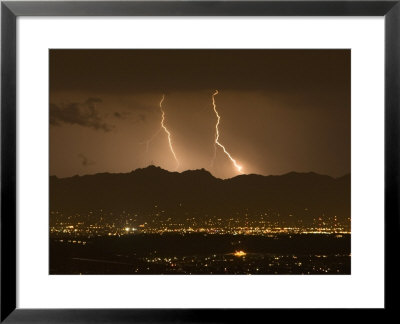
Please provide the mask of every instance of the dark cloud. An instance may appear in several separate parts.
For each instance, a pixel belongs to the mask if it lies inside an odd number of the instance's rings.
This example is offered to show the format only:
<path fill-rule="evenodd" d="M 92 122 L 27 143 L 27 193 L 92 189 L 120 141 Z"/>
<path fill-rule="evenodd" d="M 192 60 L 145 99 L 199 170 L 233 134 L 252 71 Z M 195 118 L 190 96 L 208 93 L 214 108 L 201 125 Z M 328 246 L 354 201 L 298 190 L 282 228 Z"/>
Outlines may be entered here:
<path fill-rule="evenodd" d="M 81 162 L 82 166 L 86 167 L 87 166 L 94 165 L 95 163 L 94 161 L 90 161 L 87 157 L 82 154 L 78 154 L 78 156 L 81 160 Z"/>
<path fill-rule="evenodd" d="M 126 119 L 130 117 L 131 113 L 132 112 L 125 112 L 127 111 L 119 112 L 121 111 L 116 111 L 113 113 L 113 117 L 117 118 L 118 119 Z"/>
<path fill-rule="evenodd" d="M 117 111 L 113 113 L 113 115 L 114 117 L 121 120 L 124 120 L 129 118 L 131 114 L 130 112 L 119 112 Z M 147 118 L 145 114 L 144 113 L 140 113 L 136 115 L 135 115 L 133 119 L 133 120 L 129 121 L 132 123 L 142 122 L 146 122 Z"/>
<path fill-rule="evenodd" d="M 81 103 L 71 103 L 59 105 L 52 103 L 50 105 L 50 124 L 54 126 L 59 126 L 63 124 L 80 125 L 80 126 L 92 128 L 96 130 L 101 130 L 107 132 L 112 130 L 113 126 L 106 123 L 100 115 L 97 109 L 97 104 L 103 102 L 98 98 L 88 98 L 85 102 Z"/>
<path fill-rule="evenodd" d="M 222 90 L 259 91 L 270 93 L 283 92 L 286 97 L 291 93 L 300 94 L 318 99 L 332 94 L 343 101 L 350 100 L 350 50 L 223 50 L 62 50 L 50 50 L 50 77 L 51 91 L 89 91 L 93 93 L 129 94 L 136 93 L 166 93 L 178 91 L 198 91 L 218 89 Z M 141 109 L 140 105 L 133 104 L 131 109 Z M 295 103 L 296 97 L 290 100 Z"/>

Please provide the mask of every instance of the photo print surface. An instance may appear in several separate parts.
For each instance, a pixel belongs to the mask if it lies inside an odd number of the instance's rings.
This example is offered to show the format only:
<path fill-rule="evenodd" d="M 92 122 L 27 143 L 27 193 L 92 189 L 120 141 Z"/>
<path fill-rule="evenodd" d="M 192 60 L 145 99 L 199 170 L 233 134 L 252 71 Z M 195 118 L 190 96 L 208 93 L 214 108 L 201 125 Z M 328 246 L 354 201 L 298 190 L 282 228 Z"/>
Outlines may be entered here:
<path fill-rule="evenodd" d="M 144 50 L 50 49 L 49 112 L 50 177 L 49 216 L 50 274 L 238 274 L 263 275 L 286 274 L 351 274 L 351 268 L 351 162 L 350 50 L 276 50 L 270 49 Z"/>

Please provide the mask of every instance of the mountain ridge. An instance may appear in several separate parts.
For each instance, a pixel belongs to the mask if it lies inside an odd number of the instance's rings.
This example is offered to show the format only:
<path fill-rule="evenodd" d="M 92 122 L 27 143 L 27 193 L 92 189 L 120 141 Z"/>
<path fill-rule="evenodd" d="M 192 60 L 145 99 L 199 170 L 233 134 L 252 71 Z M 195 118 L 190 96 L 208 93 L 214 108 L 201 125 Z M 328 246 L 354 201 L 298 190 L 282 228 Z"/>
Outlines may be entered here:
<path fill-rule="evenodd" d="M 286 217 L 294 215 L 299 219 L 314 219 L 324 215 L 331 217 L 336 216 L 342 220 L 348 220 L 350 216 L 350 195 L 351 179 L 350 175 L 338 178 L 312 173 L 300 173 L 292 172 L 281 176 L 242 175 L 227 179 L 221 179 L 213 177 L 207 170 L 201 169 L 192 171 L 176 172 L 170 172 L 157 167 L 152 166 L 135 170 L 129 173 L 100 173 L 93 175 L 78 176 L 67 178 L 50 177 L 50 210 L 71 213 L 85 213 L 91 211 L 101 210 L 117 213 L 128 210 L 143 215 L 158 214 L 157 210 L 163 210 L 166 215 L 173 215 L 177 218 L 206 215 L 212 215 L 220 217 L 230 217 L 234 214 L 251 214 L 258 215 L 272 213 Z"/>
<path fill-rule="evenodd" d="M 158 166 L 152 165 L 142 168 L 138 168 L 133 170 L 129 172 L 101 172 L 97 173 L 80 175 L 78 174 L 71 176 L 63 177 L 59 177 L 56 175 L 50 175 L 50 178 L 64 179 L 80 177 L 93 176 L 106 174 L 109 175 L 114 175 L 129 174 L 144 170 L 150 169 L 154 169 L 159 170 L 170 173 L 181 174 L 185 174 L 193 172 L 202 172 L 207 173 L 211 176 L 216 179 L 224 180 L 228 180 L 233 179 L 239 177 L 249 176 L 270 177 L 278 177 L 292 175 L 314 175 L 332 178 L 333 179 L 338 179 L 346 177 L 350 177 L 350 173 L 345 174 L 341 176 L 335 177 L 311 171 L 307 172 L 291 171 L 286 173 L 280 174 L 263 175 L 254 173 L 244 174 L 240 174 L 230 178 L 219 178 L 213 175 L 211 172 L 204 168 L 196 169 L 190 169 L 179 172 L 177 171 L 169 171 Z"/>

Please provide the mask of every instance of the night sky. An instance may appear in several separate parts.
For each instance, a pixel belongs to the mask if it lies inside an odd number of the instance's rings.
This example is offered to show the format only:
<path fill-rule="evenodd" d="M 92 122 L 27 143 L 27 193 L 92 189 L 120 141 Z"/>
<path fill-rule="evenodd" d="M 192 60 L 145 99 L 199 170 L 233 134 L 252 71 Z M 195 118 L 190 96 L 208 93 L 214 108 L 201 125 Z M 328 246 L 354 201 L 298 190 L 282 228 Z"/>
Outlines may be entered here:
<path fill-rule="evenodd" d="M 127 172 L 153 164 L 171 171 L 176 170 L 176 162 L 170 150 L 167 134 L 161 129 L 161 113 L 159 105 L 164 93 L 165 125 L 170 132 L 173 148 L 180 163 L 178 171 L 205 168 L 218 178 L 234 177 L 239 174 L 230 160 L 219 146 L 213 166 L 215 127 L 217 120 L 212 103 L 212 95 L 217 89 L 220 93 L 215 96 L 216 107 L 221 118 L 219 126 L 220 141 L 231 155 L 243 168 L 243 173 L 255 173 L 264 175 L 311 171 L 336 177 L 350 173 L 350 50 L 50 50 L 50 174 L 63 177 L 104 172 Z"/>

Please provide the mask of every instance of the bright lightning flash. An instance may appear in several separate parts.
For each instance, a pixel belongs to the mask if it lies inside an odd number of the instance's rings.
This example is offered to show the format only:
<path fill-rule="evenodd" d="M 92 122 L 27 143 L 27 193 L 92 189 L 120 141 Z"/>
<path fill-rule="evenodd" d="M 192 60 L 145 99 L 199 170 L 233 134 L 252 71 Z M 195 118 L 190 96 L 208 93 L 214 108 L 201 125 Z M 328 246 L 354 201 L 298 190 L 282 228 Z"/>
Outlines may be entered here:
<path fill-rule="evenodd" d="M 177 164 L 176 163 L 176 168 L 177 170 L 180 164 L 174 151 L 171 138 L 171 134 L 167 128 L 164 123 L 165 119 L 165 113 L 163 109 L 162 104 L 165 98 L 165 95 L 163 95 L 159 105 L 160 106 L 161 114 L 162 112 L 161 126 L 164 130 L 168 137 L 168 140 L 171 153 L 172 153 Z"/>
<path fill-rule="evenodd" d="M 215 96 L 219 93 L 216 89 L 215 92 L 212 96 L 212 102 L 214 111 L 217 117 L 217 122 L 215 128 L 215 146 L 214 157 L 213 161 L 215 160 L 216 154 L 216 147 L 217 145 L 222 148 L 224 152 L 228 157 L 231 161 L 239 173 L 243 174 L 242 170 L 242 166 L 239 165 L 226 149 L 219 141 L 219 135 L 220 137 L 219 130 L 219 125 L 221 117 L 218 113 L 217 108 L 216 110 Z"/>

